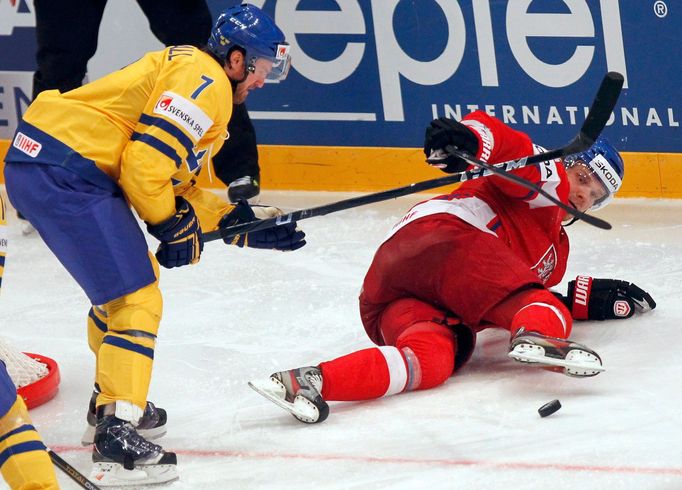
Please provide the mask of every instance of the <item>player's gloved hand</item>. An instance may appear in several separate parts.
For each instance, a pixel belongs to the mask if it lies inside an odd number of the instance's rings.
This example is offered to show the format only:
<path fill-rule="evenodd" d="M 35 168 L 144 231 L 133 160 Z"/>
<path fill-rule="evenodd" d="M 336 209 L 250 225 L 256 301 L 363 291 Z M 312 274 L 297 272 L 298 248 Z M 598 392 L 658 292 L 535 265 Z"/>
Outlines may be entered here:
<path fill-rule="evenodd" d="M 636 310 L 643 311 L 654 309 L 656 304 L 651 295 L 634 284 L 622 280 L 604 279 L 597 279 L 587 276 L 578 275 L 575 280 L 568 283 L 568 290 L 567 305 L 571 311 L 574 319 L 579 320 L 593 320 L 622 319 L 632 317 Z"/>
<path fill-rule="evenodd" d="M 203 239 L 198 219 L 190 203 L 181 197 L 175 197 L 176 210 L 175 214 L 166 220 L 156 225 L 147 224 L 147 231 L 161 242 L 155 254 L 160 265 L 167 268 L 178 267 L 198 262 L 203 248 Z"/>
<path fill-rule="evenodd" d="M 299 249 L 306 244 L 304 231 L 298 229 L 295 221 L 266 229 L 246 233 L 232 237 L 225 238 L 224 242 L 231 245 L 262 249 L 271 249 L 283 251 L 291 251 Z M 221 229 L 227 227 L 258 220 L 253 210 L 245 200 L 240 200 L 233 209 L 221 219 L 219 225 Z M 277 216 L 282 213 L 277 208 L 267 207 L 260 207 L 258 214 L 265 218 Z"/>
<path fill-rule="evenodd" d="M 448 154 L 444 149 L 449 145 L 455 146 L 456 148 L 473 156 L 477 154 L 479 146 L 478 139 L 468 127 L 455 120 L 443 117 L 431 121 L 425 132 L 424 148 L 424 152 L 427 158 L 426 160 L 429 165 L 436 167 L 447 173 L 454 173 L 464 171 L 468 167 L 468 163 L 464 160 Z"/>

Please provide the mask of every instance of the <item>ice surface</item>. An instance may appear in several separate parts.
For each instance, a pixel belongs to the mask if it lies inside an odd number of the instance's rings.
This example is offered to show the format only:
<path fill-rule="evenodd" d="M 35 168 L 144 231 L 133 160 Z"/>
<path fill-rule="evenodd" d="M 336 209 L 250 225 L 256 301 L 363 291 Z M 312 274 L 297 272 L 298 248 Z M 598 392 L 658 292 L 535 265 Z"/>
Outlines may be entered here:
<path fill-rule="evenodd" d="M 471 362 L 441 388 L 362 403 L 332 403 L 330 419 L 320 425 L 304 425 L 248 388 L 246 382 L 278 370 L 312 364 L 370 346 L 358 319 L 357 297 L 364 274 L 383 235 L 418 198 L 413 196 L 303 221 L 309 245 L 293 254 L 240 249 L 213 242 L 206 245 L 200 265 L 161 272 L 165 309 L 157 346 L 150 399 L 169 410 L 169 431 L 162 445 L 178 453 L 180 479 L 168 489 L 420 489 L 682 489 L 682 357 L 679 352 L 682 312 L 682 201 L 650 200 L 619 200 L 598 214 L 615 225 L 609 232 L 578 223 L 569 228 L 573 251 L 564 284 L 578 273 L 631 280 L 651 293 L 659 305 L 655 311 L 624 321 L 576 324 L 572 338 L 596 349 L 608 371 L 592 379 L 574 379 L 517 364 L 506 357 L 508 335 L 500 331 L 484 331 Z M 86 475 L 90 468 L 90 453 L 79 445 L 93 379 L 94 359 L 87 347 L 85 321 L 89 301 L 36 235 L 23 237 L 14 214 L 10 211 L 10 247 L 0 303 L 1 334 L 22 350 L 43 353 L 59 361 L 63 379 L 58 397 L 31 413 L 46 443 Z M 344 199 L 352 194 L 264 192 L 262 200 L 292 210 Z M 558 397 L 564 408 L 542 420 L 536 409 Z M 63 488 L 77 487 L 60 473 Z"/>

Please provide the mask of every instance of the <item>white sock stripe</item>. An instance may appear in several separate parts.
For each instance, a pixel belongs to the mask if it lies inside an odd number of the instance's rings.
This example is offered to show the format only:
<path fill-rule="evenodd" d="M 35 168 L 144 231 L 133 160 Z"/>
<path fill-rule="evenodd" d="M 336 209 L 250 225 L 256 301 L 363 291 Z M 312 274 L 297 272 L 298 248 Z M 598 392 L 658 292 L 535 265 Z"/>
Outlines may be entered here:
<path fill-rule="evenodd" d="M 389 396 L 402 392 L 407 382 L 407 370 L 402 356 L 400 352 L 396 347 L 390 346 L 380 346 L 378 348 L 384 357 L 386 361 L 389 373 L 389 385 L 387 391 L 381 396 Z"/>
<path fill-rule="evenodd" d="M 552 305 L 545 303 L 536 302 L 528 305 L 522 308 L 518 311 L 521 311 L 531 306 L 537 306 L 549 308 L 552 312 L 553 311 L 560 321 L 561 322 L 564 334 L 565 335 L 567 334 L 567 330 L 566 321 L 563 315 L 560 310 L 556 307 Z"/>

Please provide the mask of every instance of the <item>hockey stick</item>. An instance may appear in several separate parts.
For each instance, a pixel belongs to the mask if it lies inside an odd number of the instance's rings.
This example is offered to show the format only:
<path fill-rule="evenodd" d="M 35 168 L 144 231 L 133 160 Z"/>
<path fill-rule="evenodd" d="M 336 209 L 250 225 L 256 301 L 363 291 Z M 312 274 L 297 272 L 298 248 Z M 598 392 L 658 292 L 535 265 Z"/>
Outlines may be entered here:
<path fill-rule="evenodd" d="M 60 469 L 79 485 L 82 488 L 89 490 L 99 490 L 99 487 L 90 481 L 76 469 L 58 455 L 52 450 L 48 448 L 47 451 L 54 465 Z"/>
<path fill-rule="evenodd" d="M 233 237 L 240 234 L 261 230 L 288 223 L 382 201 L 465 181 L 483 176 L 482 170 L 474 170 L 454 174 L 376 193 L 340 201 L 312 208 L 294 211 L 281 216 L 236 225 L 202 234 L 204 242 Z M 623 76 L 616 72 L 609 72 L 603 80 L 586 118 L 578 134 L 573 140 L 563 147 L 540 154 L 500 163 L 494 165 L 501 173 L 528 165 L 552 160 L 583 151 L 591 146 L 604 128 L 620 94 L 623 83 Z M 592 217 L 589 219 L 602 221 Z"/>

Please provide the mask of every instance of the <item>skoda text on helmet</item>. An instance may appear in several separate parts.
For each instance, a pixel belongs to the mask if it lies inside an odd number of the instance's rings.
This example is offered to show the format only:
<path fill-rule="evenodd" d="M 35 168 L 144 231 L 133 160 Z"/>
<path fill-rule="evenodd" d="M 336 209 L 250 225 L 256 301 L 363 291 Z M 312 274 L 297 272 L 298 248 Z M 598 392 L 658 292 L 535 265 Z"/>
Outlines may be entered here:
<path fill-rule="evenodd" d="M 218 18 L 211 32 L 207 45 L 208 50 L 223 62 L 227 59 L 228 53 L 233 47 L 237 46 L 245 50 L 246 65 L 249 72 L 255 72 L 256 59 L 265 59 L 272 62 L 272 68 L 265 78 L 271 80 L 282 80 L 286 77 L 290 64 L 290 46 L 285 40 L 284 34 L 275 24 L 271 17 L 257 7 L 249 4 L 243 4 L 226 9 Z"/>
<path fill-rule="evenodd" d="M 606 192 L 604 197 L 595 202 L 591 209 L 595 210 L 603 207 L 611 201 L 614 195 L 621 187 L 624 174 L 624 163 L 618 151 L 603 137 L 599 137 L 591 147 L 583 152 L 568 156 L 564 160 L 564 164 L 567 168 L 577 163 L 582 163 L 590 169 L 592 174 L 596 175 Z"/>

